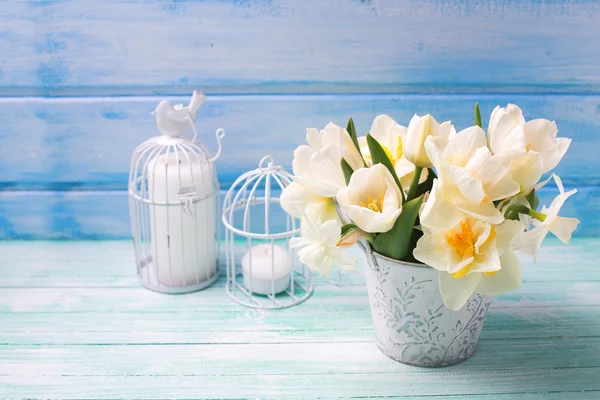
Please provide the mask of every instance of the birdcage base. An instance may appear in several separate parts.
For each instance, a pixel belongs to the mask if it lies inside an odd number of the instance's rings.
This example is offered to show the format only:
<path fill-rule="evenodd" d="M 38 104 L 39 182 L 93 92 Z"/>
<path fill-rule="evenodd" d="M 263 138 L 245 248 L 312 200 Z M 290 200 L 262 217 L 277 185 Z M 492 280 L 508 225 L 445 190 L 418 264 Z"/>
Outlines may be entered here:
<path fill-rule="evenodd" d="M 248 291 L 250 291 L 256 294 L 265 295 L 269 295 L 273 293 L 277 294 L 282 292 L 289 288 L 290 284 L 290 278 L 287 276 L 280 279 L 272 280 L 262 280 L 252 277 L 251 279 L 248 275 L 244 275 L 243 279 L 244 285 Z"/>
<path fill-rule="evenodd" d="M 171 286 L 163 284 L 156 280 L 154 276 L 155 274 L 150 264 L 148 267 L 143 267 L 139 270 L 138 279 L 141 285 L 146 288 L 155 292 L 167 294 L 182 294 L 194 292 L 202 290 L 213 284 L 219 278 L 219 270 L 218 265 L 215 272 L 211 277 L 200 282 L 181 286 Z M 150 268 L 146 271 L 144 270 Z"/>
<path fill-rule="evenodd" d="M 295 278 L 293 284 L 290 284 L 290 279 L 286 278 L 287 286 L 280 292 L 273 295 L 269 284 L 268 293 L 261 294 L 256 291 L 254 287 L 251 293 L 243 281 L 242 274 L 237 274 L 235 280 L 228 280 L 226 286 L 226 290 L 230 298 L 238 303 L 248 307 L 263 309 L 280 309 L 290 307 L 301 303 L 311 296 L 313 289 L 312 284 L 300 273 L 296 271 L 294 273 Z"/>

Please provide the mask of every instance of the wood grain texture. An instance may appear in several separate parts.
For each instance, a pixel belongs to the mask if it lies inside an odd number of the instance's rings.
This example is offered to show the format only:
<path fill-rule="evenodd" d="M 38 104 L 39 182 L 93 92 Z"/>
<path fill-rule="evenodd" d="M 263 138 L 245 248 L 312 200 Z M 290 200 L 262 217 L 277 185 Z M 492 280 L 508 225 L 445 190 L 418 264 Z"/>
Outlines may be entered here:
<path fill-rule="evenodd" d="M 473 125 L 473 105 L 479 101 L 485 125 L 494 106 L 511 102 L 521 105 L 528 119 L 547 118 L 557 121 L 560 136 L 573 138 L 571 148 L 555 172 L 578 185 L 592 185 L 600 183 L 600 161 L 596 153 L 600 140 L 600 96 L 466 95 L 366 95 L 324 96 L 214 96 L 209 98 L 199 111 L 197 124 L 201 140 L 212 149 L 216 149 L 214 133 L 219 126 L 226 130 L 223 154 L 217 165 L 221 182 L 225 188 L 242 172 L 255 167 L 264 154 L 271 154 L 278 163 L 290 168 L 294 149 L 305 141 L 306 127 L 322 128 L 331 121 L 344 126 L 351 115 L 359 133 L 363 136 L 368 131 L 375 116 L 382 113 L 388 114 L 406 126 L 414 113 L 430 113 L 440 120 L 452 120 L 458 130 Z M 137 145 L 158 133 L 150 113 L 161 98 L 157 97 L 117 97 L 113 98 L 68 98 L 64 99 L 12 98 L 0 99 L 0 185 L 0 190 L 126 190 L 131 156 Z M 188 97 L 172 97 L 174 103 L 187 103 Z"/>
<path fill-rule="evenodd" d="M 485 324 L 479 349 L 475 357 L 460 365 L 442 369 L 420 369 L 399 364 L 382 355 L 374 343 L 366 293 L 361 274 L 348 280 L 349 286 L 333 287 L 318 277 L 314 295 L 298 307 L 272 312 L 246 309 L 229 301 L 221 281 L 205 291 L 187 295 L 162 295 L 142 289 L 134 281 L 130 242 L 0 242 L 0 391 L 2 398 L 88 398 L 101 399 L 218 398 L 305 399 L 322 398 L 485 399 L 490 400 L 595 399 L 600 391 L 600 337 L 598 239 L 575 239 L 568 249 L 551 240 L 542 253 L 537 265 L 525 264 L 523 287 L 494 299 Z"/>
<path fill-rule="evenodd" d="M 201 87 L 212 93 L 457 92 L 574 92 L 597 92 L 600 85 L 600 59 L 596 47 L 600 18 L 600 6 L 594 2 L 581 0 L 537 1 L 460 1 L 379 0 L 375 1 L 338 0 L 334 2 L 279 0 L 233 1 L 61 1 L 10 1 L 0 11 L 0 45 L 3 55 L 0 65 L 0 95 L 92 95 L 186 93 L 192 88 Z"/>
<path fill-rule="evenodd" d="M 0 240 L 47 239 L 73 240 L 118 239 L 130 238 L 131 234 L 128 198 L 126 191 L 75 191 L 53 192 L 0 191 Z M 600 236 L 600 186 L 578 186 L 578 193 L 567 201 L 561 211 L 561 216 L 577 217 L 582 221 L 575 232 L 575 236 Z M 549 186 L 540 191 L 541 204 L 549 205 L 558 193 L 555 187 Z M 572 184 L 567 183 L 567 189 L 572 188 Z M 224 191 L 220 197 L 224 199 Z"/>

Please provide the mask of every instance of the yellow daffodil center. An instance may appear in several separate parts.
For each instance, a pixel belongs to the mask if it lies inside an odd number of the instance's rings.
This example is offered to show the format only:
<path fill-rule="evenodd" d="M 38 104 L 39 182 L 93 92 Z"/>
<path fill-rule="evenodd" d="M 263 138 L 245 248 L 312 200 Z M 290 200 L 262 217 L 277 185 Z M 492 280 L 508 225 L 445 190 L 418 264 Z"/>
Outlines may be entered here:
<path fill-rule="evenodd" d="M 526 149 L 527 152 L 530 151 L 530 150 L 532 146 L 532 144 L 527 144 Z"/>
<path fill-rule="evenodd" d="M 459 225 L 459 227 L 445 232 L 445 237 L 447 245 L 455 250 L 465 258 L 472 257 L 475 251 L 474 246 L 476 240 L 470 226 L 466 220 L 462 220 Z"/>
<path fill-rule="evenodd" d="M 367 195 L 367 199 L 366 203 L 362 201 L 358 204 L 362 207 L 366 208 L 372 211 L 382 213 L 383 209 L 383 202 L 384 194 L 381 194 L 380 198 L 379 199 L 375 199 L 373 198 L 369 195 Z"/>
<path fill-rule="evenodd" d="M 444 234 L 446 245 L 454 250 L 462 256 L 463 260 L 475 256 L 475 243 L 477 242 L 477 238 L 472 229 L 472 227 L 466 219 L 463 219 L 460 223 L 458 227 L 445 232 Z M 451 274 L 452 277 L 457 278 L 461 278 L 467 275 L 471 268 L 472 262 L 456 272 Z M 495 238 L 496 234 L 495 229 L 492 228 L 486 242 Z M 483 273 L 489 276 L 493 276 L 498 271 L 493 271 Z"/>

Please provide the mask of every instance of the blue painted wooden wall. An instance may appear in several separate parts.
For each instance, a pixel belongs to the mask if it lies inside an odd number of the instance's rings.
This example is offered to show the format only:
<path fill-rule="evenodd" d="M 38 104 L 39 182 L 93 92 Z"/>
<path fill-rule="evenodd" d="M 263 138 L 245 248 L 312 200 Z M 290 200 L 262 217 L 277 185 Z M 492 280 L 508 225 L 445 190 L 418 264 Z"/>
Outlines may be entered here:
<path fill-rule="evenodd" d="M 156 132 L 150 112 L 162 97 L 181 102 L 196 87 L 210 95 L 200 112 L 197 124 L 205 141 L 212 146 L 215 128 L 224 127 L 227 131 L 224 154 L 218 166 L 223 187 L 267 152 L 289 167 L 293 148 L 303 141 L 305 127 L 321 127 L 331 120 L 341 125 L 352 115 L 361 131 L 367 130 L 374 115 L 387 112 L 405 125 L 414 112 L 430 112 L 441 119 L 452 119 L 459 129 L 471 125 L 473 102 L 479 101 L 486 116 L 495 105 L 517 102 L 528 116 L 556 119 L 561 134 L 575 139 L 558 172 L 569 186 L 577 186 L 581 193 L 567 205 L 566 213 L 583 219 L 578 235 L 600 235 L 600 51 L 600 3 L 580 0 L 539 1 L 411 0 L 333 1 L 301 0 L 123 1 L 5 1 L 0 8 L 0 239 L 69 238 L 123 238 L 129 236 L 126 186 L 129 158 L 135 146 Z M 542 200 L 550 201 L 554 193 L 546 190 Z"/>

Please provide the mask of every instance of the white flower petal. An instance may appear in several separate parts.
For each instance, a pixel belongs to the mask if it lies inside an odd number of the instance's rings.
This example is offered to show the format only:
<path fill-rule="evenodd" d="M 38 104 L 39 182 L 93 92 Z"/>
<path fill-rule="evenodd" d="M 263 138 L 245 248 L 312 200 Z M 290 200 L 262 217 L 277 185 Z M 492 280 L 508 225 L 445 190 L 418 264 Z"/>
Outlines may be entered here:
<path fill-rule="evenodd" d="M 311 157 L 315 154 L 316 150 L 309 146 L 305 145 L 301 145 L 295 149 L 294 153 L 293 166 L 293 172 L 296 177 L 307 178 L 311 177 L 310 161 Z"/>
<path fill-rule="evenodd" d="M 509 178 L 503 178 L 492 187 L 488 190 L 486 190 L 486 194 L 489 201 L 495 201 L 504 199 L 515 195 L 519 193 L 520 187 L 518 183 L 513 180 Z"/>
<path fill-rule="evenodd" d="M 505 219 L 502 213 L 494 207 L 492 203 L 485 204 L 478 205 L 472 204 L 460 204 L 455 206 L 461 211 L 472 217 L 476 218 L 491 224 L 499 224 Z"/>
<path fill-rule="evenodd" d="M 517 106 L 513 104 L 508 104 L 506 108 L 502 108 L 498 106 L 493 110 L 488 127 L 488 141 L 489 147 L 493 154 L 498 154 L 516 149 L 521 150 L 525 150 L 526 146 L 525 134 L 523 128 L 525 121 L 523 117 L 521 109 Z"/>
<path fill-rule="evenodd" d="M 429 197 L 421 211 L 420 216 L 421 224 L 432 229 L 439 230 L 446 230 L 455 227 L 461 220 L 464 214 L 455 207 L 447 202 L 440 191 L 439 185 L 439 180 L 435 178 L 432 190 Z"/>
<path fill-rule="evenodd" d="M 521 189 L 521 193 L 527 195 L 534 188 L 541 178 L 543 171 L 543 161 L 540 154 L 534 151 L 530 151 L 526 153 L 520 153 L 513 158 L 509 172 L 509 176 L 515 181 L 519 183 Z"/>
<path fill-rule="evenodd" d="M 478 148 L 485 147 L 487 146 L 485 132 L 478 126 L 472 126 L 457 133 L 448 143 L 444 151 L 444 155 L 446 156 L 452 165 L 465 166 L 469 160 L 475 153 Z"/>
<path fill-rule="evenodd" d="M 550 150 L 542 152 L 542 156 L 544 165 L 544 173 L 548 172 L 555 168 L 561 160 L 567 151 L 571 143 L 571 138 L 556 138 L 555 141 L 556 147 Z"/>
<path fill-rule="evenodd" d="M 456 311 L 463 307 L 474 292 L 481 279 L 481 274 L 475 274 L 467 275 L 461 278 L 454 278 L 446 272 L 439 272 L 439 289 L 445 305 L 448 308 Z"/>
<path fill-rule="evenodd" d="M 507 251 L 500 257 L 501 269 L 493 275 L 482 275 L 480 281 L 475 290 L 477 293 L 488 296 L 493 296 L 517 289 L 520 287 L 522 280 L 522 274 L 520 262 L 513 252 Z"/>
<path fill-rule="evenodd" d="M 531 256 L 534 262 L 536 261 L 538 252 L 544 239 L 548 233 L 548 227 L 545 225 L 541 225 L 522 233 L 519 233 L 513 240 L 510 245 L 510 250 L 515 251 L 519 251 L 524 254 Z"/>
<path fill-rule="evenodd" d="M 569 244 L 572 234 L 576 229 L 580 221 L 575 218 L 567 218 L 565 217 L 555 216 L 548 225 L 548 229 L 565 244 Z"/>
<path fill-rule="evenodd" d="M 507 219 L 499 225 L 495 226 L 496 236 L 496 245 L 498 249 L 498 253 L 501 255 L 509 250 L 511 243 L 517 235 L 524 232 L 524 225 L 521 221 L 509 220 Z"/>
<path fill-rule="evenodd" d="M 309 145 L 315 149 L 319 149 L 323 147 L 323 145 L 321 139 L 321 135 L 318 129 L 314 128 L 307 128 L 306 131 L 306 139 Z"/>
<path fill-rule="evenodd" d="M 465 168 L 450 165 L 447 170 L 460 194 L 468 201 L 471 203 L 478 204 L 482 202 L 485 196 L 482 184 L 480 180 L 473 178 L 472 174 Z"/>
<path fill-rule="evenodd" d="M 341 222 L 334 220 L 330 220 L 321 224 L 319 229 L 320 239 L 322 243 L 330 245 L 335 246 L 341 235 Z"/>
<path fill-rule="evenodd" d="M 557 135 L 558 129 L 556 122 L 545 119 L 534 119 L 525 123 L 524 128 L 527 143 L 531 150 L 542 152 L 550 150 L 555 147 L 555 139 Z"/>
<path fill-rule="evenodd" d="M 425 264 L 430 266 L 440 271 L 447 271 L 448 267 L 447 268 L 446 254 L 442 235 L 438 232 L 426 233 L 419 239 L 412 255 L 418 260 Z"/>
<path fill-rule="evenodd" d="M 397 218 L 401 214 L 401 209 L 391 210 L 385 213 L 376 212 L 364 207 L 352 205 L 346 208 L 347 209 L 353 222 L 360 228 L 366 232 L 371 233 L 380 233 L 389 231 L 393 226 Z"/>

